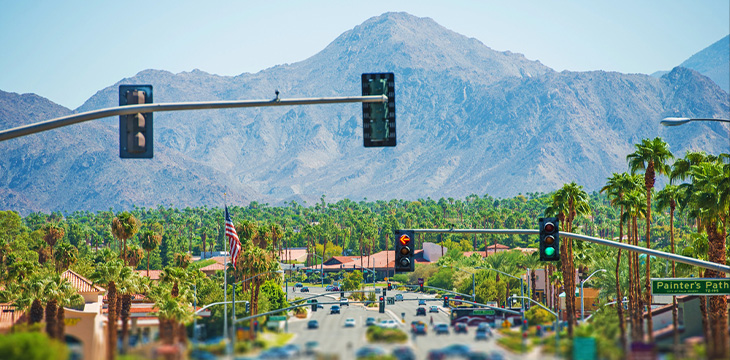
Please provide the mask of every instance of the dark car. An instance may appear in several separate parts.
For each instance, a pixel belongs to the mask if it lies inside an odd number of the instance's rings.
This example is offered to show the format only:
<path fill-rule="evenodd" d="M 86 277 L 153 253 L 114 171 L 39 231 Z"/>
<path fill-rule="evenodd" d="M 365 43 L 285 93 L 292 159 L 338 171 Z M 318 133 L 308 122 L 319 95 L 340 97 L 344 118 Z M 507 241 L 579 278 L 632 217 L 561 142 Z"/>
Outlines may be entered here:
<path fill-rule="evenodd" d="M 466 345 L 462 344 L 453 344 L 441 349 L 447 356 L 451 357 L 451 356 L 464 358 L 468 356 L 471 351 L 470 347 Z"/>
<path fill-rule="evenodd" d="M 464 323 L 458 323 L 454 325 L 454 332 L 457 333 L 468 333 L 468 328 L 466 324 Z"/>
<path fill-rule="evenodd" d="M 420 315 L 424 316 L 428 315 L 426 313 L 426 308 L 422 307 L 418 307 L 420 308 L 417 308 L 416 316 L 420 316 Z"/>
<path fill-rule="evenodd" d="M 441 350 L 435 349 L 428 351 L 427 359 L 430 360 L 441 360 L 446 358 L 446 354 L 444 354 Z"/>
<path fill-rule="evenodd" d="M 317 320 L 310 320 L 307 324 L 307 328 L 310 329 L 318 329 L 319 325 Z"/>
<path fill-rule="evenodd" d="M 368 317 L 366 320 L 366 326 L 374 326 L 376 325 L 376 321 L 375 318 L 371 317 Z"/>
<path fill-rule="evenodd" d="M 300 288 L 304 286 L 303 285 L 302 283 L 296 283 L 295 286 L 296 288 Z"/>
<path fill-rule="evenodd" d="M 330 314 L 340 314 L 340 306 L 336 305 L 332 305 L 330 310 Z"/>
<path fill-rule="evenodd" d="M 416 325 L 414 329 L 414 333 L 417 335 L 426 335 L 427 332 L 425 323 L 419 322 L 420 323 Z"/>
<path fill-rule="evenodd" d="M 368 345 L 357 350 L 355 355 L 357 359 L 364 358 L 381 356 L 385 355 L 385 351 L 382 348 L 374 346 Z"/>
<path fill-rule="evenodd" d="M 400 346 L 393 349 L 392 354 L 397 360 L 414 360 L 416 359 L 415 354 L 411 348 L 409 347 L 404 346 Z"/>
<path fill-rule="evenodd" d="M 308 287 L 302 287 L 300 291 L 301 292 L 309 292 L 309 291 Z"/>
<path fill-rule="evenodd" d="M 443 323 L 438 323 L 440 324 L 436 324 L 433 328 L 436 334 L 449 334 L 449 328 L 447 324 Z"/>

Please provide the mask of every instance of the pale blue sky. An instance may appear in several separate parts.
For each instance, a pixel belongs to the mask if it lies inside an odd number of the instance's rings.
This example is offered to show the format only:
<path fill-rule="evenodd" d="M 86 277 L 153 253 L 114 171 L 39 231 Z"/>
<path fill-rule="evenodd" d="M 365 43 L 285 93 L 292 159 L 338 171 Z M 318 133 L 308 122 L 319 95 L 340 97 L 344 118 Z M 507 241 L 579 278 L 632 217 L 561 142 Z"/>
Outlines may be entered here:
<path fill-rule="evenodd" d="M 0 0 L 0 90 L 21 93 L 36 93 L 73 110 L 99 90 L 148 68 L 179 72 L 197 69 L 220 75 L 236 75 L 246 72 L 255 72 L 280 64 L 301 61 L 317 53 L 339 35 L 370 18 L 389 11 L 404 11 L 420 17 L 429 17 L 448 29 L 479 40 L 495 50 L 516 52 L 558 70 L 601 70 L 649 74 L 659 70 L 668 70 L 730 33 L 730 3 L 726 0 L 620 0 L 490 1 L 486 0 L 348 1 L 317 0 L 307 1 L 180 1 L 158 0 L 150 1 Z M 136 9 L 127 5 L 140 4 Z"/>

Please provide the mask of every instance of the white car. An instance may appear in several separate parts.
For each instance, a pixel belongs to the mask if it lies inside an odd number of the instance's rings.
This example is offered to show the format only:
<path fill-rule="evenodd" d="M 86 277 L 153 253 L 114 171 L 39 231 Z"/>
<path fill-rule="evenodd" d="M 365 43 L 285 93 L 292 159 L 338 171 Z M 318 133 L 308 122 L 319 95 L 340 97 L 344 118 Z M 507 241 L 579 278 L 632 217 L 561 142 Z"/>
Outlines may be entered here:
<path fill-rule="evenodd" d="M 355 319 L 353 318 L 346 318 L 344 326 L 347 327 L 354 327 L 356 326 Z"/>
<path fill-rule="evenodd" d="M 398 301 L 403 301 L 403 295 L 401 294 L 396 294 L 395 296 L 395 300 Z"/>
<path fill-rule="evenodd" d="M 349 300 L 346 298 L 341 298 L 340 301 L 340 306 L 349 306 Z"/>
<path fill-rule="evenodd" d="M 377 325 L 382 328 L 387 328 L 392 329 L 397 328 L 398 325 L 397 324 L 394 320 L 390 319 L 386 320 L 383 320 Z"/>

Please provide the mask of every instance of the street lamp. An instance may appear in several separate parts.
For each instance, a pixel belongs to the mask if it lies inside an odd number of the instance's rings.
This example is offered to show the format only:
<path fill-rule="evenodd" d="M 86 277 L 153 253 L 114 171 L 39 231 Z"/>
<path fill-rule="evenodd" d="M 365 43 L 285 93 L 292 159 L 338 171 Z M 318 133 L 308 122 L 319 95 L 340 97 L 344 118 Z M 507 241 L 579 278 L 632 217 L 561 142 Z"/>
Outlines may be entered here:
<path fill-rule="evenodd" d="M 472 300 L 475 301 L 475 273 L 462 269 L 458 267 L 452 266 L 444 265 L 441 267 L 447 268 L 451 268 L 468 273 L 472 275 Z"/>
<path fill-rule="evenodd" d="M 581 322 L 585 322 L 584 309 L 584 296 L 583 287 L 584 283 L 588 281 L 592 276 L 599 272 L 604 272 L 608 271 L 604 269 L 599 269 L 590 274 L 586 279 L 580 282 L 580 286 L 581 306 Z"/>
<path fill-rule="evenodd" d="M 703 121 L 722 122 L 726 122 L 730 123 L 730 120 L 726 119 L 699 118 L 672 117 L 667 117 L 660 121 L 661 124 L 665 126 L 677 126 L 685 124 L 692 121 Z"/>

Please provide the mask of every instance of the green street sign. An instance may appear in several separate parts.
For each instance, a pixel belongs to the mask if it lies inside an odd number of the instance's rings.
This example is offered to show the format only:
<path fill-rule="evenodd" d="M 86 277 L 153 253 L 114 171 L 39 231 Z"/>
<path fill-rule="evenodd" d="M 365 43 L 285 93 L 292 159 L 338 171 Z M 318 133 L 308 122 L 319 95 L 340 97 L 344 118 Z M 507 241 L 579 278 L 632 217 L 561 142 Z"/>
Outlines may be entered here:
<path fill-rule="evenodd" d="M 722 278 L 660 278 L 654 279 L 652 279 L 652 295 L 730 295 L 730 279 Z"/>
<path fill-rule="evenodd" d="M 474 310 L 473 313 L 475 315 L 495 315 L 495 310 Z"/>

